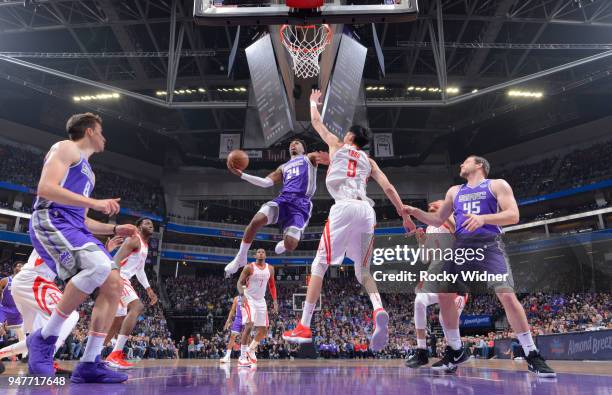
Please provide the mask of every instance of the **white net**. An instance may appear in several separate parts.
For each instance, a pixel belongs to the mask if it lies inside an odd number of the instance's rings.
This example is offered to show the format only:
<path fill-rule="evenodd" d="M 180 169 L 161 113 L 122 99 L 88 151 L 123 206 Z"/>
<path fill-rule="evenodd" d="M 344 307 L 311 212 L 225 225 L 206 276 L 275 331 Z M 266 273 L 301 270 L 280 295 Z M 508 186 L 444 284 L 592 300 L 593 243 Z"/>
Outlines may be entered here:
<path fill-rule="evenodd" d="M 293 61 L 293 67 L 295 75 L 299 78 L 310 78 L 318 75 L 320 71 L 319 60 L 320 55 L 331 40 L 331 33 L 329 25 L 324 24 L 322 25 L 310 25 L 306 26 L 292 25 L 284 25 L 281 30 L 281 37 L 283 44 L 289 52 Z"/>

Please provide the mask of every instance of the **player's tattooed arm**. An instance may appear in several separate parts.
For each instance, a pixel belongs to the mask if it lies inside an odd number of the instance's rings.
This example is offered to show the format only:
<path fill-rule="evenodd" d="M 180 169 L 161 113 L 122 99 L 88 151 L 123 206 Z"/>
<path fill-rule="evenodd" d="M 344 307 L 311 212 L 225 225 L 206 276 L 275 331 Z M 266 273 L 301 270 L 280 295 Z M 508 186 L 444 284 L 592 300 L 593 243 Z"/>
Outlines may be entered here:
<path fill-rule="evenodd" d="M 332 155 L 342 144 L 340 140 L 337 136 L 330 132 L 324 124 L 320 113 L 317 107 L 320 105 L 321 91 L 317 89 L 313 89 L 310 98 L 311 122 L 314 129 L 330 148 L 330 154 Z"/>
<path fill-rule="evenodd" d="M 407 205 L 404 206 L 404 212 L 416 218 L 423 223 L 437 227 L 442 226 L 449 218 L 453 211 L 453 204 L 454 198 L 459 190 L 459 186 L 455 185 L 448 190 L 445 198 L 438 211 L 432 213 L 426 212 L 415 207 Z"/>
<path fill-rule="evenodd" d="M 237 283 L 237 287 L 238 293 L 242 296 L 244 293 L 245 286 L 248 278 L 252 273 L 252 269 L 250 265 L 247 265 L 242 271 Z"/>

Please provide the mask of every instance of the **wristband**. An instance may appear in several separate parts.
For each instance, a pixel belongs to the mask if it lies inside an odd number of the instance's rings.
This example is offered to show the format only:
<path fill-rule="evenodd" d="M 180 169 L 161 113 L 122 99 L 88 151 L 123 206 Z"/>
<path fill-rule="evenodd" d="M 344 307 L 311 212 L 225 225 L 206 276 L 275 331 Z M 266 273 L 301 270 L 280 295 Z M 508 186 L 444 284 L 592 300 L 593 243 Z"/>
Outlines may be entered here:
<path fill-rule="evenodd" d="M 310 101 L 310 107 L 316 108 L 318 107 L 318 103 L 314 101 Z"/>

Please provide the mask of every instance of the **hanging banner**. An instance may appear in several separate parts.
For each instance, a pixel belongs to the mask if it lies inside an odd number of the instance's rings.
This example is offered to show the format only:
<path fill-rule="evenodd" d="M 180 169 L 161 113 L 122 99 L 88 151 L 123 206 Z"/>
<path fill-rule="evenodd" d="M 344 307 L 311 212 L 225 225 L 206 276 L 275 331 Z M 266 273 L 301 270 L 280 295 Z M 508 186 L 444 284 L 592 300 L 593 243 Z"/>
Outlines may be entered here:
<path fill-rule="evenodd" d="M 394 155 L 392 133 L 374 133 L 374 145 L 375 157 L 379 158 L 386 157 L 393 157 Z"/>
<path fill-rule="evenodd" d="M 219 158 L 226 159 L 228 155 L 232 150 L 240 148 L 240 134 L 220 134 L 220 141 Z"/>

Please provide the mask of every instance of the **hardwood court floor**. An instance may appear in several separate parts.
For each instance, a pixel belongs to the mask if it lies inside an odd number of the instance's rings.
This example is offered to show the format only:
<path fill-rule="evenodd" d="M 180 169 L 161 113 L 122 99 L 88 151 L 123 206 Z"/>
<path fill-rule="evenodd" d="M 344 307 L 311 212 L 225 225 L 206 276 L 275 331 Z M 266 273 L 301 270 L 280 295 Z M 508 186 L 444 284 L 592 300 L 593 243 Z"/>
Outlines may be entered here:
<path fill-rule="evenodd" d="M 235 358 L 230 365 L 222 365 L 212 360 L 146 360 L 137 363 L 137 367 L 129 371 L 130 380 L 123 384 L 89 384 L 42 387 L 9 385 L 9 378 L 26 374 L 27 366 L 18 362 L 6 363 L 7 370 L 0 378 L 0 394 L 62 395 L 67 394 L 93 395 L 97 394 L 120 395 L 163 394 L 272 394 L 276 395 L 325 394 L 343 395 L 348 394 L 505 394 L 509 395 L 556 394 L 612 394 L 612 362 L 553 361 L 549 363 L 559 372 L 556 379 L 538 378 L 526 371 L 525 361 L 493 360 L 471 360 L 462 365 L 455 374 L 439 374 L 426 367 L 416 370 L 405 368 L 401 360 L 305 360 L 259 361 L 256 368 L 238 368 Z M 62 367 L 71 368 L 75 362 L 61 362 Z"/>

